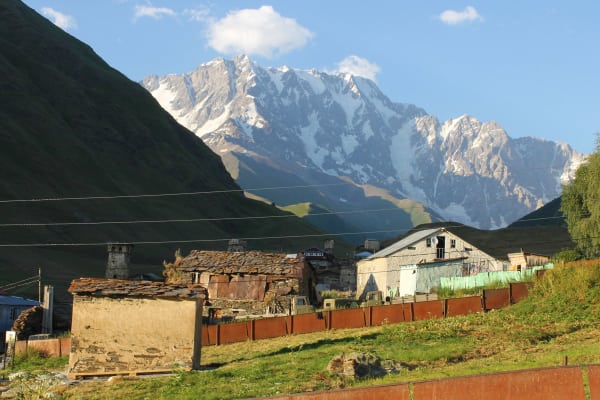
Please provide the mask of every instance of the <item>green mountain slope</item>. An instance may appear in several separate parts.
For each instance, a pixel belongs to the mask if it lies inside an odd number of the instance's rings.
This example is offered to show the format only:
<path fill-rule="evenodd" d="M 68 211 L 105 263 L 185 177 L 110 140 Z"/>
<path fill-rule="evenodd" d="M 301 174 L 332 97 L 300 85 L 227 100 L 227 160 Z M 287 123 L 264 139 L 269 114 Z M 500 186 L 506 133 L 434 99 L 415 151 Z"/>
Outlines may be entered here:
<path fill-rule="evenodd" d="M 559 197 L 546 204 L 542 207 L 528 214 L 511 224 L 509 227 L 524 227 L 529 226 L 552 225 L 561 226 L 566 228 L 566 223 L 564 215 L 560 209 L 561 207 L 561 197 Z"/>
<path fill-rule="evenodd" d="M 406 230 L 417 224 L 441 220 L 437 214 L 416 201 L 396 197 L 386 190 L 369 185 L 357 183 L 348 178 L 335 177 L 313 170 L 285 170 L 276 164 L 258 157 L 242 153 L 230 152 L 223 159 L 226 167 L 230 173 L 243 188 L 283 187 L 293 185 L 303 187 L 297 191 L 275 190 L 248 191 L 280 206 L 285 207 L 307 202 L 338 212 L 335 218 L 319 216 L 306 217 L 306 220 L 326 231 L 334 233 L 347 232 L 370 232 L 367 237 L 383 239 L 400 230 Z M 348 235 L 345 239 L 356 244 L 364 243 L 365 235 Z"/>
<path fill-rule="evenodd" d="M 197 137 L 174 121 L 143 88 L 106 64 L 90 47 L 67 34 L 17 0 L 3 0 L 0 4 L 0 225 L 0 285 L 33 273 L 40 267 L 50 283 L 62 284 L 75 276 L 102 276 L 106 262 L 105 242 L 145 242 L 136 245 L 132 258 L 133 272 L 160 272 L 163 260 L 172 258 L 175 250 L 181 248 L 184 253 L 193 248 L 226 248 L 226 238 L 268 237 L 272 240 L 248 240 L 249 248 L 292 251 L 322 243 L 322 238 L 282 240 L 278 236 L 318 235 L 320 231 L 295 217 L 271 219 L 240 219 L 253 216 L 286 215 L 274 206 L 246 198 L 226 171 L 221 162 Z M 143 195 L 182 192 L 213 192 L 193 195 L 129 198 L 15 202 L 22 199 L 33 199 Z M 23 224 L 166 220 L 195 220 L 188 222 L 118 224 L 22 226 Z"/>

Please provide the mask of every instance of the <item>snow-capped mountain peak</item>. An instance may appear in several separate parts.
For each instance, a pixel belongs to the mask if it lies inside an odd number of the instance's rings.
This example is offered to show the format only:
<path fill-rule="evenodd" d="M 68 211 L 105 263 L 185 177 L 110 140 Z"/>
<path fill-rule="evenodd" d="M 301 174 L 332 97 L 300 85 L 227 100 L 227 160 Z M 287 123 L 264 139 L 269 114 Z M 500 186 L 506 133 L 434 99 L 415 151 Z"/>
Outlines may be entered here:
<path fill-rule="evenodd" d="M 289 67 L 263 68 L 244 55 L 230 60 L 216 59 L 187 74 L 148 77 L 142 83 L 177 121 L 196 133 L 220 156 L 245 154 L 266 169 L 264 186 L 268 186 L 276 171 L 316 184 L 338 177 L 362 185 L 379 188 L 397 197 L 417 200 L 442 217 L 484 228 L 501 227 L 560 195 L 561 184 L 570 178 L 584 157 L 565 144 L 532 138 L 512 139 L 496 121 L 482 122 L 473 116 L 464 115 L 441 122 L 414 105 L 395 103 L 385 96 L 373 81 L 348 74 L 331 74 L 314 70 L 296 70 Z M 335 198 L 346 198 L 345 207 L 350 207 L 352 198 L 335 193 L 325 202 L 342 206 Z M 280 197 L 277 202 L 303 202 L 302 193 Z M 240 177 L 237 182 L 244 188 L 244 180 Z"/>

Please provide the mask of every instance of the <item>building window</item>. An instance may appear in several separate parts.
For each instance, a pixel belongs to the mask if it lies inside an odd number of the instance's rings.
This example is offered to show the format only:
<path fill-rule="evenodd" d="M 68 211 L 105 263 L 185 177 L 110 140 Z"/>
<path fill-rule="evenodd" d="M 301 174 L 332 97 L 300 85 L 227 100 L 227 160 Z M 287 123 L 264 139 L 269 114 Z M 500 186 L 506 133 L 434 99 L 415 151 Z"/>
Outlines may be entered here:
<path fill-rule="evenodd" d="M 441 247 L 437 247 L 439 248 L 436 248 L 436 256 L 438 259 L 442 259 L 445 258 L 445 249 Z"/>
<path fill-rule="evenodd" d="M 200 282 L 200 272 L 193 272 L 192 275 L 192 283 L 195 284 L 199 284 Z"/>
<path fill-rule="evenodd" d="M 410 250 L 416 250 L 416 247 L 414 246 L 408 246 L 407 249 Z"/>
<path fill-rule="evenodd" d="M 456 248 L 456 241 L 455 239 L 451 239 L 450 242 L 450 247 L 452 248 Z"/>
<path fill-rule="evenodd" d="M 432 242 L 431 238 L 427 238 L 426 241 L 426 247 L 428 247 L 428 248 L 432 246 Z"/>

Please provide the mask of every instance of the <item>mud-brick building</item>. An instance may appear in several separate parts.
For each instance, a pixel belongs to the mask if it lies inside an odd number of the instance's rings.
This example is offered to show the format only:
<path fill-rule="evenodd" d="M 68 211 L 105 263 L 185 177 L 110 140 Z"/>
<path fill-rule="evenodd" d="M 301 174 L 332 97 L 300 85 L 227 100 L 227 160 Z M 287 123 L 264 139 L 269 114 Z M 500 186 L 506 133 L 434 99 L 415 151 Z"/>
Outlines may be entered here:
<path fill-rule="evenodd" d="M 178 284 L 197 283 L 207 288 L 211 309 L 216 310 L 224 317 L 252 315 L 261 315 L 267 313 L 284 313 L 289 311 L 292 297 L 298 295 L 308 296 L 313 305 L 316 300 L 315 288 L 316 280 L 314 270 L 302 254 L 289 254 L 252 251 L 199 251 L 195 250 L 185 257 L 177 257 L 173 263 L 166 263 L 164 272 L 167 283 Z"/>
<path fill-rule="evenodd" d="M 207 294 L 207 290 L 199 285 L 187 284 L 168 284 L 157 282 L 110 279 L 83 278 L 72 281 L 68 291 L 73 295 L 73 310 L 71 336 L 71 350 L 67 374 L 72 378 L 103 375 L 170 372 L 175 368 L 198 369 L 200 365 L 202 310 Z"/>

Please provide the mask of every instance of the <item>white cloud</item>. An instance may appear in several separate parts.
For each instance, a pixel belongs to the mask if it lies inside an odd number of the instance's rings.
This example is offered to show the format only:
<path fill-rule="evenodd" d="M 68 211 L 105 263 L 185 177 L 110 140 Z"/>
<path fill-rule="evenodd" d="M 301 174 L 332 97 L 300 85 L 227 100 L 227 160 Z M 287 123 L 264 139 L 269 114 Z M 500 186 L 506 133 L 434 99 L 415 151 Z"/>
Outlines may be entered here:
<path fill-rule="evenodd" d="M 443 12 L 439 15 L 439 19 L 446 24 L 451 25 L 455 25 L 460 24 L 465 22 L 478 21 L 482 21 L 483 19 L 481 15 L 477 11 L 473 6 L 467 6 L 463 11 L 447 10 Z"/>
<path fill-rule="evenodd" d="M 62 13 L 52 8 L 48 7 L 43 7 L 41 10 L 42 14 L 53 22 L 57 26 L 66 31 L 70 29 L 74 29 L 77 28 L 77 24 L 75 18 L 71 16 Z"/>
<path fill-rule="evenodd" d="M 134 11 L 134 19 L 136 20 L 144 17 L 148 17 L 156 19 L 160 19 L 164 16 L 175 16 L 176 12 L 170 8 L 164 7 L 156 7 L 149 5 L 136 5 Z"/>
<path fill-rule="evenodd" d="M 257 55 L 269 58 L 286 53 L 304 46 L 313 37 L 314 33 L 298 24 L 294 19 L 284 17 L 275 11 L 272 6 L 263 6 L 258 9 L 246 9 L 229 12 L 227 16 L 210 24 L 207 35 L 209 46 L 221 53 L 230 54 L 238 54 Z"/>
<path fill-rule="evenodd" d="M 354 55 L 350 55 L 338 63 L 338 72 L 345 73 L 349 73 L 356 76 L 360 76 L 366 78 L 376 81 L 376 74 L 380 71 L 380 67 L 376 64 L 371 62 L 364 58 Z"/>
<path fill-rule="evenodd" d="M 190 20 L 200 22 L 209 22 L 213 19 L 210 17 L 210 13 L 209 9 L 205 8 L 196 8 L 194 9 L 185 9 L 182 14 L 188 17 L 189 17 Z"/>

